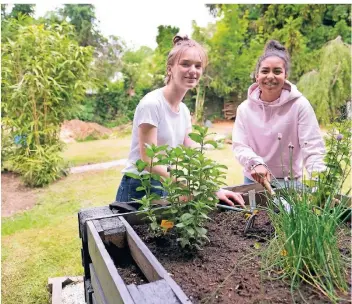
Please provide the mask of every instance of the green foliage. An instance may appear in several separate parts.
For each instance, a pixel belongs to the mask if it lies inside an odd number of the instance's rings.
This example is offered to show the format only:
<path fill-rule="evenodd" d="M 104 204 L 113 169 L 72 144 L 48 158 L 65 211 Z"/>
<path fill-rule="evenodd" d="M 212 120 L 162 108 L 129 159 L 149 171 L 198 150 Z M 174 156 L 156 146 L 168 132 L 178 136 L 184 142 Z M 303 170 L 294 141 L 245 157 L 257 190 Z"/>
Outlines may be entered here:
<path fill-rule="evenodd" d="M 340 115 L 339 111 L 351 97 L 350 87 L 351 79 L 351 57 L 350 55 L 351 49 L 350 45 L 347 45 L 342 42 L 341 37 L 337 37 L 337 38 L 329 42 L 322 48 L 322 52 L 319 64 L 319 70 L 310 72 L 304 75 L 297 84 L 298 87 L 313 105 L 319 121 L 320 122 L 325 124 L 330 122 L 332 118 Z"/>
<path fill-rule="evenodd" d="M 172 41 L 173 37 L 179 32 L 179 28 L 176 27 L 160 25 L 158 28 L 158 33 L 156 39 L 158 45 L 154 53 L 151 71 L 151 73 L 153 76 L 153 89 L 160 87 L 164 85 L 164 79 L 166 72 L 166 63 L 168 54 L 173 46 Z"/>
<path fill-rule="evenodd" d="M 270 201 L 269 215 L 275 229 L 275 236 L 271 241 L 265 253 L 265 270 L 274 273 L 281 273 L 276 278 L 289 278 L 291 282 L 291 290 L 299 287 L 300 282 L 306 282 L 330 299 L 334 304 L 342 300 L 340 290 L 347 295 L 346 272 L 346 266 L 339 251 L 338 242 L 339 224 L 351 207 L 347 196 L 340 196 L 343 184 L 350 172 L 350 156 L 349 145 L 351 137 L 350 126 L 343 122 L 340 126 L 335 125 L 327 141 L 327 153 L 325 159 L 327 170 L 316 174 L 317 180 L 303 181 L 310 186 L 299 190 L 289 187 L 280 191 L 280 196 L 284 198 L 290 206 L 290 211 L 285 210 L 283 205 Z"/>
<path fill-rule="evenodd" d="M 5 20 L 5 27 L 9 30 L 6 37 L 2 37 L 4 42 L 2 46 L 2 110 L 3 124 L 12 131 L 11 135 L 14 137 L 18 136 L 24 140 L 21 149 L 17 149 L 15 155 L 10 156 L 10 162 L 16 164 L 15 169 L 24 175 L 29 169 L 32 171 L 25 176 L 26 183 L 39 186 L 42 181 L 45 185 L 61 175 L 59 167 L 61 162 L 56 154 L 60 151 L 59 138 L 60 124 L 71 115 L 71 110 L 83 97 L 87 88 L 91 84 L 88 75 L 88 68 L 92 58 L 92 48 L 79 47 L 76 42 L 70 39 L 72 35 L 72 27 L 66 24 L 52 26 L 46 29 L 43 25 L 29 24 L 24 16 L 18 20 L 11 18 Z M 38 163 L 39 169 L 32 169 L 32 163 Z M 56 155 L 48 155 L 49 151 Z M 43 173 L 47 176 L 39 176 Z"/>
<path fill-rule="evenodd" d="M 122 62 L 121 57 L 126 47 L 124 42 L 119 37 L 111 35 L 108 38 L 102 37 L 99 38 L 99 43 L 95 49 L 94 56 L 94 64 L 92 74 L 93 72 L 94 77 L 98 80 L 100 84 L 104 85 L 114 80 L 116 73 L 121 71 L 123 63 Z"/>
<path fill-rule="evenodd" d="M 150 72 L 152 62 L 153 50 L 148 47 L 143 46 L 136 51 L 132 50 L 127 50 L 124 54 L 122 58 L 122 69 L 121 71 L 123 74 L 125 89 L 130 91 L 139 92 L 148 89 L 153 85 L 153 76 Z"/>
<path fill-rule="evenodd" d="M 13 155 L 9 160 L 11 169 L 20 174 L 25 184 L 31 187 L 40 187 L 48 185 L 61 177 L 67 174 L 66 167 L 62 158 L 59 154 L 61 147 L 60 145 L 40 145 L 35 147 L 35 150 L 31 150 L 20 148 L 18 152 Z"/>
<path fill-rule="evenodd" d="M 82 105 L 72 113 L 71 117 L 96 122 L 109 127 L 113 127 L 118 125 L 127 123 L 132 120 L 136 106 L 144 94 L 144 92 L 135 92 L 136 95 L 130 96 L 125 88 L 125 83 L 121 81 L 109 84 L 108 85 L 99 89 L 97 93 L 90 96 L 85 99 Z"/>
<path fill-rule="evenodd" d="M 189 134 L 190 138 L 199 144 L 199 148 L 193 148 L 180 146 L 171 149 L 166 146 L 148 146 L 146 150 L 147 155 L 150 159 L 150 163 L 146 163 L 140 160 L 136 162 L 136 166 L 140 175 L 128 174 L 128 175 L 141 181 L 142 185 L 139 190 L 146 190 L 146 195 L 138 202 L 142 203 L 142 210 L 151 222 L 151 230 L 156 234 L 167 233 L 168 229 L 163 228 L 159 223 L 155 213 L 155 209 L 151 208 L 153 200 L 161 198 L 150 192 L 152 179 L 161 181 L 163 190 L 167 192 L 167 199 L 171 206 L 164 211 L 162 216 L 174 223 L 174 228 L 178 236 L 177 240 L 182 247 L 192 248 L 195 247 L 199 249 L 208 241 L 207 232 L 204 225 L 209 218 L 208 213 L 214 208 L 217 201 L 216 193 L 220 185 L 224 185 L 223 179 L 225 174 L 222 170 L 228 167 L 220 165 L 206 157 L 203 150 L 205 144 L 210 144 L 216 146 L 216 142 L 206 139 L 208 128 L 204 128 L 194 125 L 195 132 Z M 152 172 L 152 168 L 157 165 L 166 165 L 167 163 L 170 167 L 170 177 L 166 178 L 161 177 Z M 149 173 L 145 171 L 145 167 L 149 167 Z"/>
<path fill-rule="evenodd" d="M 314 185 L 320 190 L 314 196 L 312 200 L 316 205 L 321 207 L 325 202 L 331 200 L 332 195 L 336 194 L 336 189 L 340 192 L 345 181 L 349 175 L 351 170 L 351 150 L 350 152 L 351 136 L 350 121 L 346 120 L 337 121 L 330 125 L 328 133 L 326 137 L 326 144 L 327 152 L 324 159 L 327 169 L 323 172 L 315 172 L 316 179 Z"/>
<path fill-rule="evenodd" d="M 245 86 L 247 88 L 250 83 L 250 73 L 255 65 L 253 57 L 248 56 L 249 43 L 245 43 L 247 37 L 248 23 L 248 15 L 247 11 L 242 17 L 238 5 L 227 5 L 223 12 L 223 18 L 218 21 L 216 25 L 216 31 L 209 42 L 211 50 L 209 55 L 211 64 L 208 69 L 209 75 L 212 80 L 210 85 L 219 96 L 229 96 L 232 94 L 237 94 L 244 91 Z"/>
<path fill-rule="evenodd" d="M 11 12 L 8 17 L 13 18 L 19 18 L 20 15 L 26 15 L 30 17 L 32 17 L 34 14 L 35 9 L 34 6 L 36 5 L 32 4 L 14 4 L 14 5 Z"/>
<path fill-rule="evenodd" d="M 76 38 L 80 46 L 93 46 L 97 47 L 99 45 L 101 36 L 97 29 L 95 24 L 96 20 L 95 11 L 94 5 L 90 4 L 65 4 L 63 8 L 59 10 L 59 13 L 62 17 L 65 22 L 67 18 L 67 21 L 74 26 Z"/>

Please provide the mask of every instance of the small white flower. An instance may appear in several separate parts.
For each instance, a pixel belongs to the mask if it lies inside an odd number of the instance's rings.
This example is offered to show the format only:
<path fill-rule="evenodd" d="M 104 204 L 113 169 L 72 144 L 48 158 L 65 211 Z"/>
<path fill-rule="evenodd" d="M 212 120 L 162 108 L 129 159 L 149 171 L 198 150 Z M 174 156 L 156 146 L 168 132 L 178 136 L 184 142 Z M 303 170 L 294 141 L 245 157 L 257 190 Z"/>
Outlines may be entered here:
<path fill-rule="evenodd" d="M 294 147 L 294 145 L 290 142 L 288 146 L 289 149 L 293 149 Z"/>
<path fill-rule="evenodd" d="M 278 133 L 278 140 L 281 140 L 282 138 L 282 133 Z"/>

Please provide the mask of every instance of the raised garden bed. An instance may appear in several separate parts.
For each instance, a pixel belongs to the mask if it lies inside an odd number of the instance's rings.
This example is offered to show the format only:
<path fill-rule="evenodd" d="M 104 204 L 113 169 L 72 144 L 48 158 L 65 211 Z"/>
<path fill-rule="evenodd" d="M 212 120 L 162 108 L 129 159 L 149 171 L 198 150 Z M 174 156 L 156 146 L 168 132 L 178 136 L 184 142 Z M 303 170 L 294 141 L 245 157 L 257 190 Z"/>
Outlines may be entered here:
<path fill-rule="evenodd" d="M 268 280 L 266 272 L 261 272 L 260 257 L 261 249 L 267 244 L 267 240 L 272 237 L 273 229 L 268 217 L 264 211 L 260 211 L 256 218 L 254 226 L 244 235 L 244 229 L 247 222 L 243 213 L 215 210 L 211 215 L 212 220 L 206 226 L 210 243 L 204 246 L 202 251 L 185 251 L 180 248 L 173 233 L 169 233 L 166 237 L 153 238 L 148 231 L 148 226 L 144 224 L 139 213 L 123 214 L 123 218 L 118 219 L 115 213 L 107 207 L 84 209 L 79 216 L 82 241 L 82 261 L 85 269 L 86 303 L 227 303 L 292 303 L 292 298 L 289 283 L 281 280 Z M 309 303 L 330 303 L 327 299 L 304 283 L 299 290 L 294 293 L 296 303 L 305 303 L 302 297 Z M 344 256 L 350 258 L 350 224 L 346 224 L 340 237 L 340 250 Z M 257 192 L 256 196 L 258 204 L 265 204 L 265 196 L 258 185 L 241 187 L 244 192 L 255 188 Z M 238 187 L 229 187 L 228 189 L 239 191 Z M 351 268 L 348 272 L 351 279 Z M 346 302 L 349 296 L 344 295 Z M 122 226 L 116 222 L 123 222 Z M 271 273 L 272 279 L 276 275 Z M 351 283 L 349 278 L 349 288 Z"/>
<path fill-rule="evenodd" d="M 254 225 L 246 235 L 242 234 L 247 221 L 242 214 L 227 211 L 213 214 L 212 220 L 207 226 L 210 243 L 204 247 L 202 251 L 185 254 L 176 242 L 176 236 L 171 234 L 167 237 L 156 239 L 149 235 L 146 225 L 135 225 L 134 229 L 159 261 L 172 276 L 193 303 L 292 303 L 292 298 L 289 284 L 279 280 L 271 280 L 265 279 L 265 273 L 261 272 L 259 252 L 273 233 L 272 227 L 265 212 L 259 212 Z M 300 292 L 308 303 L 331 303 L 318 294 L 307 285 L 302 285 L 299 292 L 295 292 L 296 303 L 304 303 L 299 294 Z M 341 250 L 346 257 L 350 257 L 350 230 L 347 225 L 344 230 L 344 234 L 341 238 Z M 349 269 L 349 278 L 351 278 L 351 269 Z"/>

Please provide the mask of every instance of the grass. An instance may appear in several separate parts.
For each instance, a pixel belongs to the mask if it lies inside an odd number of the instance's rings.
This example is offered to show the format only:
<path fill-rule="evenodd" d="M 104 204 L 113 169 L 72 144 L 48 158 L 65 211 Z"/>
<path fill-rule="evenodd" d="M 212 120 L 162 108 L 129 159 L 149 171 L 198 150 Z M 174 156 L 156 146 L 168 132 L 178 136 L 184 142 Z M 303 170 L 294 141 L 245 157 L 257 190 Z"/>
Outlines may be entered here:
<path fill-rule="evenodd" d="M 65 160 L 69 162 L 70 166 L 76 166 L 110 161 L 125 158 L 127 158 L 129 152 L 131 140 L 129 136 L 117 139 L 106 139 L 83 142 L 79 142 L 67 144 L 67 146 L 62 155 Z"/>
<path fill-rule="evenodd" d="M 223 149 L 209 150 L 205 152 L 206 156 L 212 159 L 217 161 L 219 163 L 224 165 L 228 167 L 226 179 L 225 181 L 228 186 L 243 184 L 243 175 L 242 171 L 243 169 L 241 165 L 236 160 L 232 151 L 231 145 L 225 145 Z"/>
<path fill-rule="evenodd" d="M 47 283 L 49 277 L 83 275 L 83 268 L 81 262 L 81 241 L 78 235 L 77 213 L 82 208 L 107 205 L 114 200 L 121 177 L 121 166 L 110 170 L 73 174 L 56 182 L 41 191 L 36 205 L 33 209 L 11 217 L 2 219 L 2 303 L 11 304 L 25 303 L 32 304 L 45 304 L 49 302 L 49 294 L 47 290 Z M 103 162 L 127 157 L 130 143 L 130 138 L 109 140 L 99 140 L 69 144 L 64 154 L 65 159 L 76 165 L 81 165 L 96 162 Z M 226 145 L 224 149 L 220 150 L 206 151 L 208 156 L 229 167 L 227 181 L 228 186 L 243 183 L 242 170 L 233 157 L 230 145 Z"/>
<path fill-rule="evenodd" d="M 38 204 L 30 211 L 2 220 L 2 302 L 7 304 L 28 303 L 44 304 L 49 302 L 49 295 L 46 288 L 49 277 L 83 275 L 80 252 L 81 242 L 78 235 L 77 213 L 80 208 L 93 206 L 106 205 L 113 201 L 121 176 L 119 168 L 110 170 L 71 175 L 55 183 L 43 191 L 38 200 Z"/>

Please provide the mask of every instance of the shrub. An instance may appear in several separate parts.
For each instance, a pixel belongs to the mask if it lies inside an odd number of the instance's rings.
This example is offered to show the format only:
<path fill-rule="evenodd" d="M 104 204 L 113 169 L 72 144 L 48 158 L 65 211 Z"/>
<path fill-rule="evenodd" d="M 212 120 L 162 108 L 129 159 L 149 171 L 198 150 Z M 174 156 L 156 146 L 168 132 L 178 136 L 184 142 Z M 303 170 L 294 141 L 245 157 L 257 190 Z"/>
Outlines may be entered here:
<path fill-rule="evenodd" d="M 228 167 L 218 164 L 204 155 L 204 144 L 211 144 L 216 146 L 215 142 L 210 140 L 206 140 L 208 128 L 203 128 L 199 126 L 193 126 L 195 131 L 189 134 L 190 138 L 199 144 L 198 148 L 185 147 L 181 145 L 171 149 L 166 146 L 148 146 L 146 150 L 147 155 L 150 159 L 150 164 L 146 163 L 141 160 L 137 161 L 136 166 L 140 175 L 127 173 L 128 176 L 141 180 L 142 185 L 138 190 L 146 190 L 146 195 L 139 201 L 142 205 L 141 209 L 146 215 L 151 222 L 150 227 L 153 233 L 157 235 L 168 232 L 169 227 L 164 226 L 158 222 L 155 212 L 151 205 L 153 200 L 161 198 L 157 195 L 151 192 L 151 183 L 152 179 L 161 181 L 163 190 L 167 192 L 167 200 L 171 206 L 165 210 L 162 216 L 170 221 L 178 236 L 177 240 L 183 248 L 200 248 L 208 240 L 207 235 L 207 231 L 204 227 L 205 222 L 209 220 L 208 213 L 213 210 L 217 202 L 216 193 L 220 185 L 224 185 L 225 172 L 222 170 Z M 150 173 L 145 171 L 146 166 L 152 168 L 157 165 L 170 165 L 170 177 L 164 178 L 154 173 Z"/>

